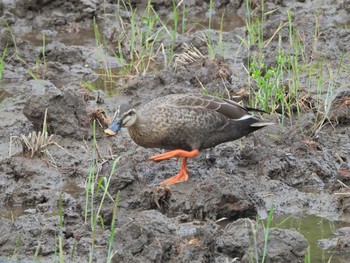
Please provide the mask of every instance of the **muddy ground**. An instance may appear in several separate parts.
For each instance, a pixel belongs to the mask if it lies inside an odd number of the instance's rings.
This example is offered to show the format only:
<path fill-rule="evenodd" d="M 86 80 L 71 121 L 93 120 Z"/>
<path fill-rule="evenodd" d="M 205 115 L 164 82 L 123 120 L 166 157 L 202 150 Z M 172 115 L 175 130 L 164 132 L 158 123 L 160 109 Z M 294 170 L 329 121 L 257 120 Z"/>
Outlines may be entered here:
<path fill-rule="evenodd" d="M 315 215 L 343 227 L 317 243 L 325 250 L 323 256 L 312 253 L 312 262 L 344 262 L 350 257 L 350 222 L 349 189 L 350 142 L 349 37 L 350 1 L 265 1 L 265 12 L 269 12 L 264 25 L 265 41 L 273 37 L 277 25 L 287 21 L 287 9 L 294 15 L 294 25 L 302 40 L 307 62 L 323 61 L 327 72 L 333 72 L 334 93 L 327 93 L 330 81 L 321 84 L 322 90 L 316 90 L 316 82 L 307 83 L 309 72 L 300 72 L 300 83 L 310 103 L 302 109 L 301 115 L 296 113 L 281 124 L 282 116 L 277 113 L 262 116 L 277 123 L 238 141 L 223 144 L 206 151 L 189 161 L 190 180 L 167 189 L 157 185 L 160 181 L 178 173 L 179 163 L 175 160 L 153 163 L 147 158 L 162 151 L 158 149 L 145 149 L 134 144 L 125 130 L 113 138 L 107 137 L 99 125 L 96 131 L 98 153 L 93 149 L 91 113 L 101 107 L 111 117 L 119 106 L 121 111 L 139 106 L 156 97 L 173 93 L 203 92 L 202 84 L 208 93 L 225 97 L 240 95 L 247 99 L 248 77 L 245 69 L 248 56 L 256 51 L 243 49 L 239 38 L 248 36 L 243 24 L 247 14 L 245 1 L 215 1 L 214 9 L 217 14 L 225 12 L 235 18 L 225 20 L 226 26 L 222 36 L 223 42 L 229 44 L 225 54 L 208 60 L 208 49 L 201 29 L 178 35 L 175 47 L 175 54 L 184 53 L 184 44 L 191 44 L 200 50 L 204 57 L 183 65 L 165 67 L 143 75 L 125 75 L 119 79 L 118 94 L 109 97 L 106 90 L 87 91 L 81 81 L 94 82 L 102 64 L 117 67 L 119 63 L 108 50 L 96 46 L 91 18 L 96 17 L 102 33 L 108 40 L 118 26 L 114 14 L 119 10 L 114 1 L 24 1 L 3 0 L 0 4 L 0 15 L 7 24 L 1 23 L 0 54 L 7 47 L 7 58 L 1 83 L 0 128 L 0 262 L 32 262 L 36 254 L 40 262 L 51 262 L 58 257 L 58 235 L 62 232 L 63 255 L 66 262 L 88 262 L 92 238 L 91 223 L 84 218 L 86 199 L 85 190 L 92 160 L 97 158 L 98 162 L 95 172 L 99 178 L 109 176 L 114 158 L 122 156 L 111 179 L 109 193 L 101 209 L 104 225 L 98 224 L 94 241 L 93 262 L 106 262 L 113 209 L 113 200 L 120 191 L 112 262 L 239 262 L 251 262 L 257 254 L 261 261 L 264 248 L 264 234 L 261 220 L 256 232 L 256 218 L 266 219 L 273 204 L 275 218 L 288 215 L 299 217 Z M 297 229 L 277 227 L 270 228 L 266 262 L 303 262 L 309 242 Z M 22 154 L 22 146 L 9 140 L 42 129 L 46 107 L 48 111 L 47 124 L 54 144 L 48 146 L 50 155 L 30 158 L 30 153 Z M 200 17 L 206 20 L 210 4 L 200 1 L 188 1 L 189 17 Z M 320 123 L 321 110 L 311 106 L 320 98 L 326 100 L 328 95 L 332 103 L 328 118 L 318 130 L 315 125 Z M 264 50 L 266 64 L 274 65 L 279 39 L 274 37 Z M 172 5 L 171 1 L 154 1 L 154 9 L 163 16 L 171 15 Z M 43 59 L 42 34 L 46 35 L 45 64 L 35 65 L 36 58 Z M 288 52 L 288 31 L 282 33 L 282 47 Z M 62 195 L 63 226 L 60 226 L 59 199 Z M 218 28 L 211 31 L 214 41 L 218 41 L 220 34 Z M 95 201 L 97 206 L 102 197 L 100 192 Z M 134 1 L 135 6 L 146 1 Z"/>

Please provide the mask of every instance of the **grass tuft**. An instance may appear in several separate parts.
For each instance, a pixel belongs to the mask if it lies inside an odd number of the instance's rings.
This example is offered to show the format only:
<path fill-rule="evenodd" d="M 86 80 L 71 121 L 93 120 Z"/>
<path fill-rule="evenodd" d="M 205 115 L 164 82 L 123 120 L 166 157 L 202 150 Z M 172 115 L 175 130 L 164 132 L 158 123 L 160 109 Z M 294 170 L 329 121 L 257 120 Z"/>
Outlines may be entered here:
<path fill-rule="evenodd" d="M 22 148 L 22 154 L 25 156 L 29 156 L 30 158 L 47 156 L 53 166 L 57 167 L 55 160 L 51 154 L 48 149 L 49 146 L 54 145 L 64 151 L 75 159 L 76 157 L 70 153 L 59 144 L 53 140 L 54 135 L 49 135 L 47 128 L 47 108 L 45 111 L 42 131 L 36 132 L 35 130 L 27 135 L 22 134 L 19 136 L 11 136 L 10 139 L 9 156 L 12 157 L 12 144 L 16 143 L 20 144 Z"/>
<path fill-rule="evenodd" d="M 185 42 L 184 44 L 184 52 L 180 54 L 175 55 L 174 58 L 174 65 L 175 71 L 179 66 L 184 65 L 186 65 L 194 62 L 200 59 L 206 58 L 205 57 L 197 48 L 192 45 L 187 45 Z"/>
<path fill-rule="evenodd" d="M 96 122 L 94 119 L 92 128 L 93 130 L 92 157 L 85 189 L 85 223 L 90 222 L 91 232 L 91 240 L 89 258 L 89 262 L 93 262 L 93 258 L 96 238 L 97 234 L 97 230 L 99 226 L 103 229 L 105 229 L 105 224 L 101 212 L 106 199 L 107 198 L 114 203 L 113 216 L 111 224 L 111 235 L 108 242 L 107 261 L 110 263 L 115 253 L 113 250 L 113 245 L 115 233 L 115 222 L 120 193 L 118 190 L 115 200 L 109 192 L 109 188 L 111 180 L 114 175 L 116 167 L 122 157 L 121 155 L 115 159 L 112 164 L 111 171 L 108 177 L 100 177 L 99 172 L 101 170 L 101 166 L 104 162 L 100 163 L 97 157 L 98 155 L 98 149 L 96 137 Z"/>

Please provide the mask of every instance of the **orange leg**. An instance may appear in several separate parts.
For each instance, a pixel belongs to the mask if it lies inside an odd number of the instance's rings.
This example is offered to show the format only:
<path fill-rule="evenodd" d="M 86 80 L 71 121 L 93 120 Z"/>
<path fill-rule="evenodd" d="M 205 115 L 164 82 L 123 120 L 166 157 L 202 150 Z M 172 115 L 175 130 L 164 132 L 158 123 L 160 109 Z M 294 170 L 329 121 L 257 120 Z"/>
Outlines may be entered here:
<path fill-rule="evenodd" d="M 199 151 L 197 150 L 188 151 L 182 150 L 174 150 L 169 152 L 168 152 L 150 157 L 150 160 L 159 161 L 165 160 L 174 157 L 182 157 L 182 161 L 180 169 L 180 171 L 177 175 L 163 181 L 159 183 L 161 184 L 166 185 L 171 185 L 188 180 L 188 176 L 186 166 L 187 158 L 193 157 L 197 155 L 198 155 Z"/>
<path fill-rule="evenodd" d="M 173 157 L 194 157 L 198 155 L 199 151 L 197 150 L 188 151 L 177 149 L 179 150 L 175 150 L 171 151 L 161 154 L 155 155 L 149 158 L 151 160 L 156 161 L 160 161 L 172 158 Z"/>

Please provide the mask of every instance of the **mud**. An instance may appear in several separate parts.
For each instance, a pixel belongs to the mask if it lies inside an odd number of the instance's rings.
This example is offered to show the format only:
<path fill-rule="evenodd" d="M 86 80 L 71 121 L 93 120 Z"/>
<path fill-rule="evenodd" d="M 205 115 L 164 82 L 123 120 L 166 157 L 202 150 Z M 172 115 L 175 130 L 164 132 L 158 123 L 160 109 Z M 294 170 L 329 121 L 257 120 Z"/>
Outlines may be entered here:
<path fill-rule="evenodd" d="M 0 54 L 7 47 L 7 58 L 0 87 L 0 261 L 51 262 L 58 257 L 58 235 L 62 237 L 62 251 L 66 262 L 88 262 L 92 242 L 94 249 L 91 262 L 106 262 L 113 215 L 114 198 L 120 192 L 116 222 L 116 231 L 112 248 L 115 253 L 111 262 L 250 262 L 257 256 L 261 261 L 264 253 L 264 234 L 270 209 L 273 205 L 274 219 L 290 215 L 294 217 L 316 216 L 333 222 L 339 228 L 315 241 L 306 239 L 309 228 L 305 230 L 275 226 L 270 228 L 265 261 L 270 262 L 303 262 L 309 245 L 316 245 L 325 251 L 324 262 L 345 262 L 349 258 L 350 222 L 349 190 L 350 180 L 350 99 L 348 66 L 349 62 L 349 1 L 265 1 L 265 12 L 269 13 L 264 24 L 264 41 L 271 40 L 265 49 L 265 65 L 275 66 L 280 43 L 285 53 L 290 55 L 288 29 L 281 30 L 281 44 L 275 36 L 276 25 L 288 22 L 287 11 L 291 10 L 295 27 L 303 42 L 305 62 L 310 64 L 320 61 L 326 65 L 323 69 L 335 78 L 318 86 L 315 79 L 308 83 L 311 71 L 300 71 L 300 84 L 307 99 L 300 114 L 296 112 L 282 124 L 282 116 L 277 113 L 262 116 L 275 124 L 238 141 L 226 143 L 205 151 L 188 162 L 190 181 L 167 188 L 159 187 L 158 182 L 178 173 L 179 163 L 175 160 L 156 163 L 148 161 L 148 157 L 161 152 L 157 149 L 145 149 L 137 146 L 123 129 L 114 139 L 103 134 L 103 123 L 97 123 L 95 135 L 92 126 L 93 118 L 102 108 L 111 118 L 118 109 L 122 112 L 141 105 L 159 96 L 175 93 L 204 92 L 227 98 L 238 96 L 246 103 L 248 98 L 248 77 L 245 70 L 248 57 L 257 53 L 257 46 L 248 50 L 242 46 L 240 38 L 248 37 L 243 22 L 247 16 L 245 1 L 214 1 L 215 21 L 220 21 L 221 14 L 234 14 L 232 20 L 225 17 L 222 36 L 216 24 L 209 30 L 197 25 L 207 24 L 209 4 L 201 1 L 188 1 L 188 16 L 201 21 L 190 25 L 190 32 L 178 35 L 174 48 L 175 55 L 183 54 L 191 45 L 199 50 L 203 56 L 190 63 L 175 63 L 177 66 L 159 67 L 163 57 L 160 53 L 151 72 L 141 75 L 120 75 L 120 64 L 111 51 L 96 45 L 92 28 L 94 16 L 110 48 L 115 44 L 114 34 L 121 28 L 114 15 L 119 10 L 120 17 L 127 18 L 130 14 L 122 10 L 112 1 L 18 1 L 2 0 L 0 4 L 0 16 L 7 24 L 1 23 Z M 89 213 L 86 221 L 86 189 L 93 159 L 97 159 L 95 188 L 100 178 L 109 178 L 113 161 L 121 156 L 112 175 L 108 190 L 109 195 L 100 210 L 102 221 L 93 232 Z M 54 135 L 52 143 L 47 145 L 48 154 L 39 154 L 33 157 L 22 154 L 23 147 L 18 138 L 44 129 Z M 226 51 L 209 60 L 208 46 L 202 35 L 210 32 L 215 44 L 222 40 Z M 114 70 L 117 79 L 112 96 L 106 86 L 110 87 L 98 72 L 106 65 Z M 154 1 L 153 7 L 163 17 L 171 17 L 172 5 L 171 1 Z M 98 88 L 91 92 L 84 87 L 83 82 L 88 82 Z M 95 202 L 96 208 L 100 204 L 103 190 L 99 189 Z M 313 106 L 329 97 L 329 104 L 318 108 Z M 46 35 L 45 51 L 42 46 L 42 34 Z M 321 260 L 311 249 L 311 259 Z M 142 7 L 143 1 L 133 1 L 133 5 Z M 45 63 L 37 65 L 35 60 L 45 58 Z M 259 1 L 252 1 L 252 5 L 259 10 Z M 44 125 L 45 108 L 48 110 L 46 126 Z M 123 52 L 131 54 L 125 44 Z M 316 28 L 318 33 L 317 42 L 314 36 Z M 329 116 L 322 120 L 325 110 Z M 97 149 L 93 148 L 95 136 Z M 336 87 L 330 92 L 329 86 Z"/>

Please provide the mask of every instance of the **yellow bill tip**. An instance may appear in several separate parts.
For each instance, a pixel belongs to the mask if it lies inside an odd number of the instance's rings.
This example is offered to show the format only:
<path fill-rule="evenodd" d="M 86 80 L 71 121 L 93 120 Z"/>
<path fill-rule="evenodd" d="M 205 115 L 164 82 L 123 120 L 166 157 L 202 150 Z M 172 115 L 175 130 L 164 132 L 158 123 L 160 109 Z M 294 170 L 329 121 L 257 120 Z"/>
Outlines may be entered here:
<path fill-rule="evenodd" d="M 113 131 L 107 128 L 107 129 L 104 130 L 104 132 L 110 136 L 113 136 L 117 134 Z"/>

